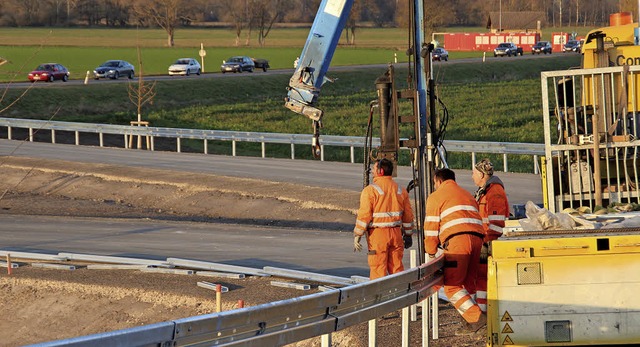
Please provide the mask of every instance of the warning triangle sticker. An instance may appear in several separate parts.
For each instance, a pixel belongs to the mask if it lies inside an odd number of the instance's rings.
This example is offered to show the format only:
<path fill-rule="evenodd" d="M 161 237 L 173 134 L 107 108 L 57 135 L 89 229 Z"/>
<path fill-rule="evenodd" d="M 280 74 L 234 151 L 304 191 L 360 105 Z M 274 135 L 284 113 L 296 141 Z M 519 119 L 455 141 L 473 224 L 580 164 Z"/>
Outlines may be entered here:
<path fill-rule="evenodd" d="M 501 333 L 506 334 L 510 333 L 514 333 L 514 332 L 508 323 L 506 323 L 501 332 Z"/>
<path fill-rule="evenodd" d="M 511 345 L 515 344 L 513 342 L 508 335 L 507 335 L 504 340 L 502 344 L 505 345 Z"/>
<path fill-rule="evenodd" d="M 507 312 L 509 311 L 505 311 L 504 315 L 502 316 L 501 321 L 513 321 L 513 320 L 509 313 Z"/>

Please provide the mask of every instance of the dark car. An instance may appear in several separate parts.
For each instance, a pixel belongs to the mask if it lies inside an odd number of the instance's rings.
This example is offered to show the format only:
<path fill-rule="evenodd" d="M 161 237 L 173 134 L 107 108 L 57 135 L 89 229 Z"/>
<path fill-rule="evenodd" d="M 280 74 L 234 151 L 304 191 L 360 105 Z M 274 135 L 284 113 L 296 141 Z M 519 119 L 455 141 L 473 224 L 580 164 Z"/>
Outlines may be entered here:
<path fill-rule="evenodd" d="M 125 76 L 130 79 L 134 79 L 135 72 L 134 66 L 126 61 L 120 60 L 110 60 L 105 62 L 95 69 L 94 70 L 94 78 L 97 80 L 101 78 L 106 78 L 117 79 L 120 77 Z"/>
<path fill-rule="evenodd" d="M 437 60 L 440 61 L 445 60 L 443 61 L 448 61 L 449 53 L 443 48 L 437 48 L 433 51 L 432 55 L 432 59 L 433 61 Z"/>
<path fill-rule="evenodd" d="M 565 54 L 567 52 L 580 52 L 580 42 L 576 40 L 569 40 L 564 46 L 563 52 L 564 50 Z"/>
<path fill-rule="evenodd" d="M 544 53 L 545 54 L 552 54 L 552 48 L 551 44 L 547 41 L 538 41 L 532 48 L 532 54 L 540 54 Z"/>
<path fill-rule="evenodd" d="M 32 82 L 41 81 L 45 81 L 52 82 L 55 80 L 61 80 L 64 82 L 68 81 L 69 75 L 70 74 L 67 68 L 60 64 L 54 63 L 45 63 L 47 64 L 42 64 L 28 74 L 28 79 Z"/>
<path fill-rule="evenodd" d="M 501 56 L 512 56 L 523 55 L 523 50 L 519 47 L 513 43 L 509 42 L 504 42 L 506 43 L 500 43 L 494 50 L 494 57 Z"/>
<path fill-rule="evenodd" d="M 247 56 L 234 56 L 223 62 L 221 66 L 221 72 L 224 73 L 228 72 L 232 72 L 236 73 L 237 72 L 242 73 L 240 72 L 246 71 L 253 72 L 255 68 L 255 64 L 251 58 Z"/>

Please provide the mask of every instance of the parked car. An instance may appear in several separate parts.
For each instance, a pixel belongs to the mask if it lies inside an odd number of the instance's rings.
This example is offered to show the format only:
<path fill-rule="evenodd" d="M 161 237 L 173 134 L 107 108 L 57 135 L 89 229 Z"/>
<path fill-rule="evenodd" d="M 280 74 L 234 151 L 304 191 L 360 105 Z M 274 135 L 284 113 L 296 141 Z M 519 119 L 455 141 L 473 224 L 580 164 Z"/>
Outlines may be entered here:
<path fill-rule="evenodd" d="M 97 80 L 101 78 L 106 78 L 117 79 L 122 76 L 126 76 L 130 79 L 134 79 L 135 72 L 134 66 L 126 61 L 120 60 L 110 60 L 105 62 L 98 67 L 94 71 L 94 78 Z"/>
<path fill-rule="evenodd" d="M 247 56 L 234 56 L 223 62 L 221 66 L 221 72 L 224 73 L 228 72 L 232 72 L 236 73 L 237 72 L 242 73 L 240 72 L 246 71 L 253 72 L 255 68 L 255 64 L 251 58 Z"/>
<path fill-rule="evenodd" d="M 506 43 L 500 43 L 494 50 L 494 57 L 501 56 L 513 56 L 511 55 L 517 56 L 518 54 L 522 56 L 523 52 L 522 48 L 519 47 L 513 43 L 509 42 L 504 42 Z"/>
<path fill-rule="evenodd" d="M 580 42 L 576 40 L 569 40 L 564 46 L 563 52 L 564 50 L 565 54 L 567 52 L 580 52 Z"/>
<path fill-rule="evenodd" d="M 55 80 L 62 80 L 63 82 L 67 82 L 70 74 L 67 68 L 60 64 L 54 63 L 47 63 L 45 64 L 41 64 L 28 74 L 28 78 L 32 83 L 38 81 L 43 81 L 52 82 Z"/>
<path fill-rule="evenodd" d="M 549 41 L 538 41 L 532 48 L 532 54 L 543 54 L 541 53 L 548 54 L 552 54 L 552 47 Z"/>
<path fill-rule="evenodd" d="M 442 60 L 447 61 L 449 56 L 448 51 L 447 51 L 443 48 L 437 48 L 433 51 L 432 56 L 432 60 L 435 61 L 435 60 L 442 61 Z"/>
<path fill-rule="evenodd" d="M 201 66 L 199 62 L 195 59 L 191 58 L 181 58 L 176 60 L 173 64 L 169 66 L 168 71 L 169 76 L 178 75 L 184 75 L 188 76 L 192 73 L 199 75 L 201 74 Z"/>
<path fill-rule="evenodd" d="M 261 59 L 251 58 L 253 61 L 256 69 L 262 69 L 265 73 L 269 67 L 270 69 L 269 61 L 265 59 Z"/>

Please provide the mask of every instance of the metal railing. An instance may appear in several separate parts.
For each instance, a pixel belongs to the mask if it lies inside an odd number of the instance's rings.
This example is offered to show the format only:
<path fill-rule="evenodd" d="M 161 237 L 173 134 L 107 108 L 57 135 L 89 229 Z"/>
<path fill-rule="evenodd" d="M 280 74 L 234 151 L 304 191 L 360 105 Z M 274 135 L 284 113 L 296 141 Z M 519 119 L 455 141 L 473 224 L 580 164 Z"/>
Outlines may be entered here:
<path fill-rule="evenodd" d="M 0 118 L 0 128 L 6 128 L 7 138 L 13 139 L 13 128 L 28 129 L 28 141 L 34 141 L 36 131 L 49 130 L 51 134 L 51 142 L 56 143 L 56 131 L 74 132 L 75 136 L 75 145 L 80 145 L 80 133 L 98 134 L 100 147 L 104 147 L 104 134 L 122 135 L 125 148 L 132 148 L 133 139 L 146 138 L 149 149 L 154 150 L 154 138 L 171 138 L 176 139 L 176 151 L 181 152 L 181 139 L 189 139 L 202 140 L 204 144 L 204 153 L 208 155 L 208 141 L 230 141 L 232 145 L 232 155 L 237 156 L 236 142 L 244 142 L 261 143 L 261 156 L 266 158 L 266 144 L 289 144 L 291 148 L 291 159 L 295 159 L 295 145 L 310 145 L 312 140 L 312 134 L 291 134 L 192 129 L 188 129 L 84 123 L 7 118 Z M 544 144 L 528 143 L 508 143 L 446 140 L 444 144 L 448 152 L 470 153 L 472 157 L 470 168 L 476 163 L 476 153 L 503 154 L 503 171 L 508 173 L 508 155 L 532 155 L 534 173 L 538 174 L 538 156 L 544 155 Z M 365 143 L 365 137 L 323 135 L 322 140 L 322 152 L 320 160 L 324 161 L 325 146 L 350 147 L 350 162 L 355 163 L 355 148 L 363 148 Z M 379 139 L 374 139 L 373 146 L 379 146 Z"/>
<path fill-rule="evenodd" d="M 329 334 L 357 324 L 363 323 L 397 310 L 423 301 L 434 293 L 434 286 L 442 284 L 442 275 L 439 271 L 443 266 L 445 257 L 441 256 L 432 262 L 378 279 L 333 290 L 256 306 L 218 313 L 192 317 L 127 329 L 43 343 L 35 345 L 43 347 L 66 346 L 242 346 L 278 346 L 292 343 L 313 337 Z"/>
<path fill-rule="evenodd" d="M 568 207 L 577 208 L 585 205 L 593 210 L 598 206 L 606 206 L 613 203 L 636 203 L 640 202 L 640 125 L 640 66 L 613 67 L 546 72 L 541 73 L 546 151 L 545 155 L 546 203 L 550 211 L 556 212 Z"/>

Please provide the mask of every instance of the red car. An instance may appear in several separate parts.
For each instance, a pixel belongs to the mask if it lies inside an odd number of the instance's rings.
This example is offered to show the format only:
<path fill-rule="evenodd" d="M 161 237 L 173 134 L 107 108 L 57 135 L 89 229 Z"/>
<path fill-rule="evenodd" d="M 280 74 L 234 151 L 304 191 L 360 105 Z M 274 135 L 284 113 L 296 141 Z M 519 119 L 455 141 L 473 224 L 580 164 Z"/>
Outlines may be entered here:
<path fill-rule="evenodd" d="M 69 72 L 67 68 L 60 64 L 52 63 L 48 63 L 39 65 L 36 69 L 28 74 L 28 78 L 32 83 L 38 81 L 45 81 L 52 82 L 55 80 L 61 80 L 64 82 L 68 81 L 69 76 Z"/>

